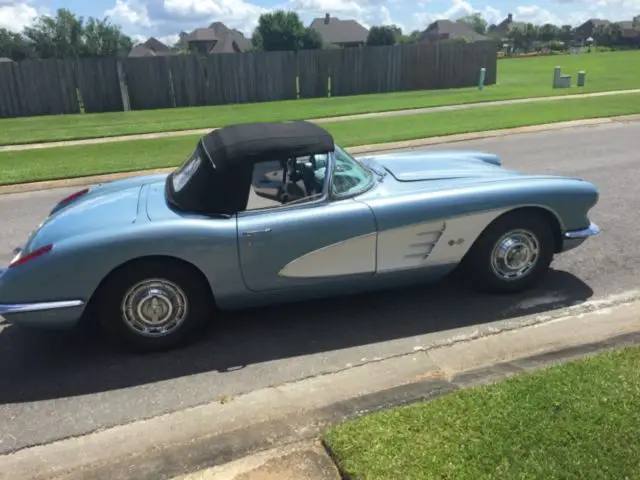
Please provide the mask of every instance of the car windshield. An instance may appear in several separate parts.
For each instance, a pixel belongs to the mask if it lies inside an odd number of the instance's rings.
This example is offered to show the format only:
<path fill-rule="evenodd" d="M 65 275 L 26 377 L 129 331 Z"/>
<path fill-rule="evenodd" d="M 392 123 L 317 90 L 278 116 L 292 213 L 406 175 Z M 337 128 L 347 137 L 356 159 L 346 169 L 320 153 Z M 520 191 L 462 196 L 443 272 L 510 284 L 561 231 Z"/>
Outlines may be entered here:
<path fill-rule="evenodd" d="M 335 156 L 335 164 L 332 177 L 331 192 L 333 196 L 340 197 L 345 197 L 358 194 L 365 191 L 371 187 L 375 181 L 373 172 L 370 169 L 336 145 L 334 154 Z"/>

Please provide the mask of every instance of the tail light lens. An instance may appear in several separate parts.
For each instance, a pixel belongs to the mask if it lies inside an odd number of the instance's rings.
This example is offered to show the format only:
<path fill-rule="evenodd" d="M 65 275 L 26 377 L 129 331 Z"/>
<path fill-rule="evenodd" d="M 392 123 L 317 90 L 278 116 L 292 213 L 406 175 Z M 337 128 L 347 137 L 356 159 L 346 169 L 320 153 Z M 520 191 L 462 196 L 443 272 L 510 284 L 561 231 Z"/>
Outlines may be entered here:
<path fill-rule="evenodd" d="M 60 201 L 58 205 L 61 206 L 65 205 L 72 202 L 85 195 L 89 192 L 88 188 L 81 190 L 74 193 L 66 197 L 62 200 Z"/>
<path fill-rule="evenodd" d="M 8 268 L 12 268 L 17 266 L 22 265 L 32 260 L 50 252 L 53 247 L 52 243 L 41 247 L 24 256 L 15 258 L 9 265 Z"/>

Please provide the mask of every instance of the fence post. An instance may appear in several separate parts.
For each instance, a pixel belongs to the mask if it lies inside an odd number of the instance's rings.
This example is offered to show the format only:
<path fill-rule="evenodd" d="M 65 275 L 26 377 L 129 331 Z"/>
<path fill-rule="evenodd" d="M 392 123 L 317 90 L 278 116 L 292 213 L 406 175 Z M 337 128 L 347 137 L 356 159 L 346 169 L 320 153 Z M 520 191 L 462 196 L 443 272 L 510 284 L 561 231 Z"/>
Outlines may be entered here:
<path fill-rule="evenodd" d="M 123 111 L 131 111 L 130 102 L 126 80 L 126 76 L 124 70 L 121 59 L 117 59 L 117 71 L 120 89 L 123 107 Z"/>

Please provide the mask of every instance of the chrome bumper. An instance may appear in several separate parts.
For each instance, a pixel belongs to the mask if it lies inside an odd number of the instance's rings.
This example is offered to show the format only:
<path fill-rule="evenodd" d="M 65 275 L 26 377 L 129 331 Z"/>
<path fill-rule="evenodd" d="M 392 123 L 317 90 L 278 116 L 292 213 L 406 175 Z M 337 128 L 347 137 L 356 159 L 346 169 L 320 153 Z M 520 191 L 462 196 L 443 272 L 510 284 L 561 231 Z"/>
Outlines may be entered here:
<path fill-rule="evenodd" d="M 66 301 L 33 302 L 27 303 L 6 304 L 0 303 L 0 316 L 7 314 L 37 312 L 79 307 L 83 306 L 84 302 L 80 300 L 70 300 Z M 6 268 L 0 268 L 0 278 L 8 269 Z"/>
<path fill-rule="evenodd" d="M 565 239 L 576 240 L 581 239 L 585 239 L 592 236 L 598 235 L 601 231 L 599 227 L 595 223 L 591 222 L 589 227 L 580 230 L 568 231 L 564 234 Z"/>
<path fill-rule="evenodd" d="M 79 307 L 84 305 L 84 302 L 79 300 L 73 300 L 69 301 L 61 301 L 45 302 L 31 303 L 9 304 L 0 304 L 0 316 L 7 314 L 36 312 L 70 308 Z"/>

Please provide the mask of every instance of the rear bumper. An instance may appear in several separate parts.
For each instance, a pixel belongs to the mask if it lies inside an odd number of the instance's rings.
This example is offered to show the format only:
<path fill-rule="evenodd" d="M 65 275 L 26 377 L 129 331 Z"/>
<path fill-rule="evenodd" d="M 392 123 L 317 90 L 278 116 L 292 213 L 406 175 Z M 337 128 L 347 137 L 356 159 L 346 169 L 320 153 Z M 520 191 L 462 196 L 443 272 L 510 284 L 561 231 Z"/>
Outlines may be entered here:
<path fill-rule="evenodd" d="M 602 230 L 595 223 L 591 222 L 587 228 L 579 230 L 568 231 L 564 233 L 563 240 L 563 252 L 573 249 L 579 246 L 586 240 L 591 237 L 599 234 Z"/>
<path fill-rule="evenodd" d="M 82 300 L 67 300 L 65 301 L 31 302 L 17 303 L 0 303 L 0 315 L 11 323 L 42 328 L 63 329 L 72 327 L 81 319 L 85 304 Z M 0 269 L 0 278 L 6 270 L 7 269 Z"/>

